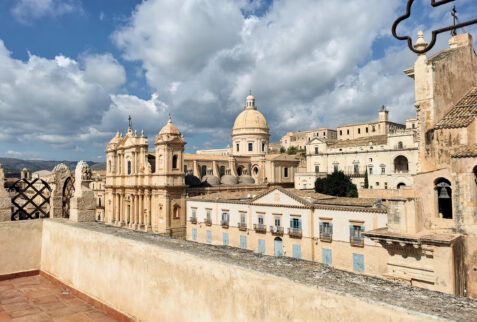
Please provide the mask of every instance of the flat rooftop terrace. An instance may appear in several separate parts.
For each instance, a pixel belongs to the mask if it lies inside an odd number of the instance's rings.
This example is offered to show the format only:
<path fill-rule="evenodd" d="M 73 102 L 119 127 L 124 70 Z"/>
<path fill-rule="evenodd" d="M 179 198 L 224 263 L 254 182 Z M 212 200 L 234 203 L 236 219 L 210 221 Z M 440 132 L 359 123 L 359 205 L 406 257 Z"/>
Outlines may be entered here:
<path fill-rule="evenodd" d="M 30 322 L 39 321 L 45 322 L 50 321 L 57 321 L 112 322 L 116 320 L 102 311 L 88 304 L 70 293 L 68 289 L 63 288 L 51 282 L 43 276 L 37 275 L 35 276 L 23 277 L 0 281 L 0 321 L 26 321 Z"/>
<path fill-rule="evenodd" d="M 369 276 L 338 270 L 322 264 L 284 257 L 263 256 L 250 251 L 224 246 L 217 246 L 170 238 L 158 235 L 119 228 L 98 223 L 74 223 L 61 219 L 53 219 L 53 221 L 77 228 L 117 237 L 121 239 L 128 239 L 183 253 L 190 254 L 208 260 L 227 264 L 273 276 L 290 280 L 294 282 L 320 289 L 326 292 L 357 298 L 368 303 L 396 307 L 403 310 L 421 314 L 425 317 L 457 321 L 477 321 L 477 302 L 468 298 L 454 296 L 442 293 L 400 284 Z"/>

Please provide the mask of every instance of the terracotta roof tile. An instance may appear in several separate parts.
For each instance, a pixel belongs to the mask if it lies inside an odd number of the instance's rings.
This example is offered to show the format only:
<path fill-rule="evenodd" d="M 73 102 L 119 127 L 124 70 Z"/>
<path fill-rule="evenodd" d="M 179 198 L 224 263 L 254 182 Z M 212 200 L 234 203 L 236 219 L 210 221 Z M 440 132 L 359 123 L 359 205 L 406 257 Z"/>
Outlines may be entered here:
<path fill-rule="evenodd" d="M 456 158 L 473 157 L 477 157 L 477 144 L 474 144 L 470 145 L 464 145 L 456 148 L 452 154 L 451 153 L 451 157 Z"/>
<path fill-rule="evenodd" d="M 443 117 L 435 126 L 436 129 L 443 128 L 449 128 L 466 127 L 471 124 L 477 115 L 477 87 L 474 87 Z"/>

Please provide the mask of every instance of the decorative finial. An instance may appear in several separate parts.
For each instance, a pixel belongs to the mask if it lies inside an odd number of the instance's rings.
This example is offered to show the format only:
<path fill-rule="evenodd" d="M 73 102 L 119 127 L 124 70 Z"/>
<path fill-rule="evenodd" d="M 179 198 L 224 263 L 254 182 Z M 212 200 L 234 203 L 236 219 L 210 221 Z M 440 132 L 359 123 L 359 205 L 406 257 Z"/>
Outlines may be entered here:
<path fill-rule="evenodd" d="M 132 128 L 132 119 L 130 114 L 128 118 L 129 123 L 128 127 L 131 128 Z"/>
<path fill-rule="evenodd" d="M 417 39 L 415 45 L 414 43 L 414 48 L 419 51 L 420 50 L 422 50 L 427 47 L 428 44 L 427 43 L 424 39 L 423 33 L 422 30 L 419 30 L 417 34 Z M 423 54 L 418 54 L 421 55 Z"/>
<path fill-rule="evenodd" d="M 137 130 L 134 130 L 134 136 L 137 136 Z"/>
<path fill-rule="evenodd" d="M 144 137 L 144 130 L 142 128 L 141 133 L 141 137 Z"/>
<path fill-rule="evenodd" d="M 172 120 L 171 113 L 169 113 L 169 118 L 168 123 L 172 123 Z"/>

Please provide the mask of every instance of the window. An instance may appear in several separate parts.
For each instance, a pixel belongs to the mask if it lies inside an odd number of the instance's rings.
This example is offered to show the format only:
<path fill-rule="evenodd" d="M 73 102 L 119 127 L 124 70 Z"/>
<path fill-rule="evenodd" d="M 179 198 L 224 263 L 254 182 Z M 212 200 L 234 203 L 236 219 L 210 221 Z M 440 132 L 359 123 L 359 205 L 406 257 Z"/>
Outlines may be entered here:
<path fill-rule="evenodd" d="M 315 146 L 315 154 L 318 154 L 318 150 L 319 151 L 317 146 Z"/>
<path fill-rule="evenodd" d="M 196 218 L 196 209 L 192 209 L 192 218 Z"/>
<path fill-rule="evenodd" d="M 197 230 L 196 228 L 192 228 L 192 239 L 193 241 L 197 241 Z"/>
<path fill-rule="evenodd" d="M 248 151 L 251 152 L 253 151 L 253 143 L 248 143 Z"/>
<path fill-rule="evenodd" d="M 379 186 L 381 184 L 378 182 L 376 182 L 376 186 Z"/>
<path fill-rule="evenodd" d="M 275 227 L 280 227 L 280 217 L 275 217 L 274 224 L 275 222 Z"/>
<path fill-rule="evenodd" d="M 333 224 L 330 222 L 321 222 L 320 221 L 319 226 L 320 239 L 324 241 L 330 241 L 331 243 L 333 231 Z"/>
<path fill-rule="evenodd" d="M 373 162 L 373 159 L 371 158 L 369 158 L 369 162 Z"/>
<path fill-rule="evenodd" d="M 403 149 L 403 143 L 404 142 L 400 141 L 398 143 L 398 149 Z"/>
<path fill-rule="evenodd" d="M 225 166 L 221 166 L 219 170 L 219 173 L 221 177 L 225 175 Z"/>
<path fill-rule="evenodd" d="M 373 168 L 371 165 L 369 168 L 369 172 L 368 170 L 369 174 L 373 174 Z"/>
<path fill-rule="evenodd" d="M 254 175 L 257 176 L 259 171 L 258 167 L 255 167 L 253 170 Z"/>
<path fill-rule="evenodd" d="M 229 213 L 227 213 L 223 212 L 221 217 L 222 219 L 222 225 L 228 225 L 229 223 L 229 217 L 230 217 Z"/>
<path fill-rule="evenodd" d="M 178 156 L 176 155 L 174 155 L 172 159 L 172 167 L 173 169 L 177 169 L 177 162 Z"/>
<path fill-rule="evenodd" d="M 238 167 L 237 170 L 238 177 L 239 176 L 241 176 L 243 171 L 243 168 L 242 167 Z"/>
<path fill-rule="evenodd" d="M 239 152 L 239 143 L 236 143 L 236 151 Z"/>
<path fill-rule="evenodd" d="M 360 134 L 360 128 L 358 128 L 358 134 Z"/>
<path fill-rule="evenodd" d="M 388 189 L 388 184 L 386 181 L 384 184 L 384 189 Z"/>
<path fill-rule="evenodd" d="M 208 225 L 211 225 L 212 224 L 211 219 L 211 210 L 207 210 L 206 215 L 206 219 L 205 223 Z"/>
<path fill-rule="evenodd" d="M 383 165 L 381 168 L 381 174 L 385 174 L 385 168 Z"/>
<path fill-rule="evenodd" d="M 369 130 L 367 126 L 365 129 L 366 133 L 369 133 Z"/>
<path fill-rule="evenodd" d="M 360 254 L 354 254 L 353 252 L 353 270 L 359 272 L 364 272 L 364 255 Z"/>
<path fill-rule="evenodd" d="M 180 207 L 176 205 L 175 207 L 174 205 L 173 212 L 173 218 L 179 218 L 179 209 Z"/>
<path fill-rule="evenodd" d="M 258 223 L 259 225 L 263 225 L 263 221 L 264 223 L 263 218 L 263 217 L 264 216 L 260 215 L 258 217 Z"/>
<path fill-rule="evenodd" d="M 339 135 L 340 133 L 340 137 L 342 135 L 342 131 L 341 129 Z"/>
<path fill-rule="evenodd" d="M 241 225 L 244 225 L 245 224 L 246 216 L 244 213 L 241 213 L 240 216 L 240 221 Z"/>
<path fill-rule="evenodd" d="M 319 173 L 319 165 L 315 165 L 315 173 Z"/>
<path fill-rule="evenodd" d="M 202 165 L 204 166 L 201 166 L 201 177 L 204 177 L 205 176 L 207 172 L 207 168 L 206 165 Z"/>
<path fill-rule="evenodd" d="M 349 133 L 349 129 L 347 129 L 347 135 L 349 135 L 350 131 Z"/>
<path fill-rule="evenodd" d="M 334 167 L 334 172 L 338 172 L 339 170 L 339 166 L 340 165 L 336 164 L 332 167 Z"/>
<path fill-rule="evenodd" d="M 413 122 L 412 127 L 412 129 L 415 129 L 415 124 Z"/>
<path fill-rule="evenodd" d="M 187 165 L 184 165 L 184 173 L 187 173 Z"/>
<path fill-rule="evenodd" d="M 301 220 L 298 218 L 292 218 L 290 221 L 290 228 L 297 229 L 301 229 Z"/>
<path fill-rule="evenodd" d="M 130 175 L 132 171 L 132 168 L 131 161 L 128 161 L 127 164 L 127 171 L 128 175 Z"/>
<path fill-rule="evenodd" d="M 332 250 L 330 249 L 322 248 L 322 263 L 328 265 L 332 266 Z"/>
<path fill-rule="evenodd" d="M 266 143 L 262 142 L 262 152 L 266 151 L 265 150 L 265 144 Z"/>
<path fill-rule="evenodd" d="M 288 176 L 288 169 L 286 166 L 284 169 L 284 177 L 287 178 Z"/>
<path fill-rule="evenodd" d="M 206 230 L 206 241 L 207 243 L 211 243 L 212 241 L 212 234 L 211 230 Z"/>
<path fill-rule="evenodd" d="M 100 196 L 98 199 L 99 208 L 103 207 L 102 206 L 102 200 Z"/>
<path fill-rule="evenodd" d="M 354 164 L 354 174 L 359 174 L 359 164 Z"/>
<path fill-rule="evenodd" d="M 395 173 L 408 173 L 409 169 L 408 163 L 408 159 L 404 156 L 400 155 L 394 159 L 394 163 Z"/>
<path fill-rule="evenodd" d="M 350 225 L 350 241 L 351 245 L 356 246 L 364 246 L 364 239 L 362 236 L 362 232 L 364 232 L 364 226 L 358 225 Z"/>
<path fill-rule="evenodd" d="M 376 130 L 375 126 L 373 124 L 372 128 L 372 132 L 375 132 Z"/>

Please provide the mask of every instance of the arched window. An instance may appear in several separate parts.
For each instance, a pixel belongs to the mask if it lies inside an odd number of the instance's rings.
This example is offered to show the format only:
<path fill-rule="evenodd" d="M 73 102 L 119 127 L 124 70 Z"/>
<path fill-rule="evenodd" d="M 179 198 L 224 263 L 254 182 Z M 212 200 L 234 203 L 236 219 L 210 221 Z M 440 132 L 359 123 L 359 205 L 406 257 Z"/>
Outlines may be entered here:
<path fill-rule="evenodd" d="M 221 166 L 219 170 L 220 177 L 224 176 L 225 174 L 225 166 Z"/>
<path fill-rule="evenodd" d="M 447 219 L 453 219 L 452 208 L 452 191 L 450 182 L 444 178 L 438 178 L 435 183 L 435 189 L 437 197 L 438 205 L 438 209 L 439 217 Z"/>
<path fill-rule="evenodd" d="M 206 165 L 203 165 L 201 168 L 201 177 L 204 177 L 206 175 L 207 169 Z"/>
<path fill-rule="evenodd" d="M 130 175 L 132 170 L 132 168 L 131 161 L 128 161 L 127 164 L 127 171 L 128 175 Z"/>
<path fill-rule="evenodd" d="M 403 143 L 404 142 L 400 141 L 398 143 L 398 149 L 403 149 Z"/>
<path fill-rule="evenodd" d="M 408 166 L 408 159 L 405 157 L 401 155 L 394 159 L 394 167 L 395 173 L 407 173 L 409 169 Z"/>
<path fill-rule="evenodd" d="M 178 156 L 176 155 L 174 155 L 172 159 L 172 167 L 173 169 L 177 169 L 177 162 Z"/>
<path fill-rule="evenodd" d="M 243 168 L 242 167 L 238 167 L 237 170 L 238 177 L 239 176 L 241 176 L 243 171 Z"/>
<path fill-rule="evenodd" d="M 403 182 L 399 183 L 397 186 L 397 189 L 401 189 L 402 187 L 406 186 L 405 183 L 401 183 Z"/>
<path fill-rule="evenodd" d="M 259 171 L 258 167 L 256 167 L 253 169 L 253 173 L 256 177 L 258 175 Z"/>

